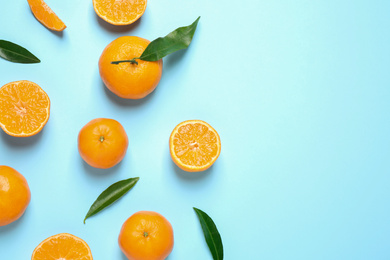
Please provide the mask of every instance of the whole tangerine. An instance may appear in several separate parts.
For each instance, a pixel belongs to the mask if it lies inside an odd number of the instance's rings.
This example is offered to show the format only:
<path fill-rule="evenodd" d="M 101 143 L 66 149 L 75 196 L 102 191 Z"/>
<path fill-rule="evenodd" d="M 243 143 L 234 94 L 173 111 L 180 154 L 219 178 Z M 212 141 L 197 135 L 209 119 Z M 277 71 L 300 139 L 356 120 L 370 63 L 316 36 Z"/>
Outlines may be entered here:
<path fill-rule="evenodd" d="M 23 175 L 14 169 L 8 166 L 0 166 L 0 226 L 4 226 L 9 224 L 19 219 L 24 213 L 30 202 L 31 198 L 31 193 L 27 182 Z"/>
<path fill-rule="evenodd" d="M 140 99 L 145 97 L 152 92 L 157 86 L 161 78 L 163 63 L 161 59 L 157 61 L 150 62 L 137 59 L 137 64 L 129 62 L 124 62 L 117 64 L 113 64 L 110 62 L 117 61 L 131 60 L 140 56 L 151 41 L 135 36 L 124 36 L 118 38 L 110 43 L 103 51 L 98 63 L 100 75 L 106 87 L 119 97 L 127 99 Z"/>
<path fill-rule="evenodd" d="M 124 128 L 119 122 L 113 119 L 99 118 L 92 120 L 81 129 L 78 136 L 78 150 L 83 160 L 92 167 L 103 169 L 111 168 L 120 162 L 124 157 L 127 151 L 128 145 L 128 138 Z"/>
<path fill-rule="evenodd" d="M 151 211 L 139 211 L 127 219 L 124 223 L 121 229 L 118 240 L 120 248 L 129 260 L 162 260 L 166 259 L 173 249 L 174 243 L 174 235 L 172 227 L 169 221 L 159 213 Z"/>

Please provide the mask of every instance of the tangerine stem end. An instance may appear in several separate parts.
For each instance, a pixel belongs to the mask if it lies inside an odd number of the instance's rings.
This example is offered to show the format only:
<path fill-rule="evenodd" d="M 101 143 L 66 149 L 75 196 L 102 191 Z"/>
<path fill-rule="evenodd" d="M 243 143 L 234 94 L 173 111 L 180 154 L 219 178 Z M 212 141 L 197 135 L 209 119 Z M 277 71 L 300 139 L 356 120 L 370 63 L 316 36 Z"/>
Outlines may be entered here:
<path fill-rule="evenodd" d="M 140 58 L 138 58 L 134 58 L 130 60 L 111 61 L 113 62 L 110 63 L 113 64 L 118 65 L 119 63 L 130 62 L 131 64 L 135 64 L 138 65 L 138 62 L 135 60 Z"/>

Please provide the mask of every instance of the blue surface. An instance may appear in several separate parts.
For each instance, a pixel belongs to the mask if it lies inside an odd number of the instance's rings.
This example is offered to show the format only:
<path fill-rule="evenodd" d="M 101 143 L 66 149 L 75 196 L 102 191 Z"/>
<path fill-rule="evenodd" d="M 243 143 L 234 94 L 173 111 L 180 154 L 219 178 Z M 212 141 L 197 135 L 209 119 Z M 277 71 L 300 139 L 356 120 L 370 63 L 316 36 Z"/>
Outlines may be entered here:
<path fill-rule="evenodd" d="M 0 85 L 13 81 L 26 79 L 36 82 L 48 93 L 52 102 L 51 117 L 43 132 L 33 138 L 17 139 L 0 132 L 0 163 L 14 167 L 28 179 L 33 198 L 25 214 L 19 221 L 0 229 L 0 260 L 28 260 L 34 248 L 44 239 L 57 233 L 68 232 L 83 238 L 90 246 L 95 260 L 125 260 L 116 242 L 122 223 L 133 213 L 140 210 L 153 210 L 161 213 L 172 223 L 175 234 L 175 247 L 168 260 L 212 259 L 192 206 L 205 210 L 215 220 L 223 239 L 226 259 L 300 260 L 304 259 L 345 260 L 390 259 L 390 221 L 390 167 L 389 160 L 390 138 L 390 46 L 390 0 L 270 1 L 243 0 L 226 2 L 203 0 L 150 0 L 146 12 L 139 22 L 123 28 L 110 26 L 95 15 L 91 1 L 73 0 L 66 1 L 46 0 L 68 27 L 63 34 L 52 33 L 35 20 L 25 0 L 3 1 L 0 10 L 0 37 L 24 46 L 41 59 L 42 63 L 35 65 L 14 64 L 0 59 Z M 155 92 L 142 101 L 125 101 L 114 96 L 104 88 L 98 73 L 97 62 L 104 47 L 119 36 L 135 35 L 150 39 L 165 35 L 177 27 L 189 24 L 202 15 L 195 37 L 189 49 L 164 58 L 163 77 Z M 221 156 L 213 167 L 204 173 L 190 175 L 179 170 L 171 161 L 168 148 L 168 137 L 177 123 L 188 119 L 201 119 L 207 121 L 219 132 L 222 142 Z M 106 171 L 93 169 L 83 162 L 77 151 L 77 134 L 83 125 L 97 117 L 113 118 L 122 123 L 128 133 L 130 145 L 127 155 L 118 166 Z M 83 217 L 100 192 L 117 180 L 138 176 L 140 180 L 133 190 L 114 205 L 82 224 Z"/>

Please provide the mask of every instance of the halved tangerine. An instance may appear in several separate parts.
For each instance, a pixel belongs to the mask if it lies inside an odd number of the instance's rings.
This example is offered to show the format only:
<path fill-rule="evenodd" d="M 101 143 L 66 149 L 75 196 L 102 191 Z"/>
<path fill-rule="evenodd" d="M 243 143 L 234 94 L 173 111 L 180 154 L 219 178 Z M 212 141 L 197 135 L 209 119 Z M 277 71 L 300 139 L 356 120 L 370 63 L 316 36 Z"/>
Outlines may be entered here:
<path fill-rule="evenodd" d="M 107 22 L 114 25 L 127 25 L 131 24 L 140 18 L 144 14 L 147 4 L 147 0 L 93 0 L 93 6 L 95 11 L 98 16 Z"/>
<path fill-rule="evenodd" d="M 62 31 L 67 27 L 64 23 L 52 10 L 43 0 L 27 0 L 31 10 L 36 19 L 49 29 L 56 31 Z"/>
<path fill-rule="evenodd" d="M 62 233 L 50 237 L 46 239 L 37 246 L 33 252 L 31 260 L 52 260 L 56 259 L 61 260 L 93 260 L 92 254 L 90 249 L 88 245 L 85 241 L 80 238 L 70 234 L 66 233 Z"/>
<path fill-rule="evenodd" d="M 48 121 L 50 114 L 50 99 L 44 90 L 38 85 L 30 81 L 23 80 L 9 83 L 0 88 L 0 127 L 9 135 L 17 137 L 27 137 L 32 136 L 40 132 Z"/>
<path fill-rule="evenodd" d="M 169 143 L 170 145 L 170 152 L 172 159 L 177 166 L 186 171 L 193 172 L 203 171 L 209 168 L 217 159 L 221 150 L 221 143 L 220 138 L 216 130 L 207 123 L 200 120 L 188 120 L 177 125 L 171 134 Z"/>

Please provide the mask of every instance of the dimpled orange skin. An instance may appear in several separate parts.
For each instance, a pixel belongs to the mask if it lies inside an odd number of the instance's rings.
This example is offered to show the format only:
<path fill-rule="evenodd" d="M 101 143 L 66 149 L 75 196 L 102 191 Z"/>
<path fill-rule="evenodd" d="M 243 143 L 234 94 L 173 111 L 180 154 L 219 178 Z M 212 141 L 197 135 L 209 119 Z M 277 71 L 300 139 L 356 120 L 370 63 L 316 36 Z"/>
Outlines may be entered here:
<path fill-rule="evenodd" d="M 14 169 L 10 167 L 6 166 L 0 166 L 0 226 L 4 226 L 9 224 L 15 221 L 21 217 L 25 211 L 30 202 L 31 198 L 30 190 L 27 182 L 23 175 L 22 175 Z"/>
<path fill-rule="evenodd" d="M 135 36 L 124 36 L 118 38 L 109 44 L 103 51 L 99 60 L 99 72 L 102 79 L 107 88 L 119 97 L 127 99 L 139 99 L 143 98 L 152 92 L 157 86 L 161 78 L 163 64 L 162 60 L 151 62 L 137 59 L 138 65 L 127 62 L 117 64 L 111 64 L 112 61 L 129 60 L 140 56 L 151 41 Z"/>
<path fill-rule="evenodd" d="M 150 211 L 141 211 L 134 214 L 125 221 L 120 232 L 118 240 L 120 248 L 129 260 L 164 260 L 172 251 L 174 244 L 174 235 L 172 227 L 168 220 L 159 213 Z"/>
<path fill-rule="evenodd" d="M 97 118 L 88 123 L 80 130 L 78 138 L 78 149 L 81 156 L 86 163 L 93 167 L 103 169 L 111 168 L 120 162 L 125 156 L 128 146 L 128 137 L 122 125 L 117 120 L 102 118 Z"/>

